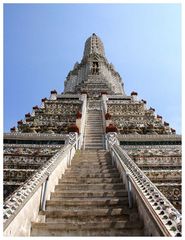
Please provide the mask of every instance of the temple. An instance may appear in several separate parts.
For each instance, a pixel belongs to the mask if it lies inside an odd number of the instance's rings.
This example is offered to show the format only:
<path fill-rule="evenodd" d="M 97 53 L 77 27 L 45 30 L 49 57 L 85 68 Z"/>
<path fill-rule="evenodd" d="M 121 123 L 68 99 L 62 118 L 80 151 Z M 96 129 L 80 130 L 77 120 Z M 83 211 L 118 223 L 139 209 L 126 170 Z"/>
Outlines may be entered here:
<path fill-rule="evenodd" d="M 147 106 L 147 101 L 139 98 L 138 93 L 134 90 L 129 96 L 125 93 L 123 80 L 112 64 L 108 62 L 102 41 L 94 32 L 86 41 L 82 59 L 79 64 L 77 61 L 64 82 L 64 92 L 59 93 L 55 90 L 51 91 L 49 98 L 44 97 L 39 105 L 33 107 L 32 111 L 25 114 L 25 118 L 18 121 L 16 127 L 12 127 L 9 133 L 4 133 L 4 236 L 181 236 L 181 137 L 162 117 L 155 113 L 155 108 Z"/>

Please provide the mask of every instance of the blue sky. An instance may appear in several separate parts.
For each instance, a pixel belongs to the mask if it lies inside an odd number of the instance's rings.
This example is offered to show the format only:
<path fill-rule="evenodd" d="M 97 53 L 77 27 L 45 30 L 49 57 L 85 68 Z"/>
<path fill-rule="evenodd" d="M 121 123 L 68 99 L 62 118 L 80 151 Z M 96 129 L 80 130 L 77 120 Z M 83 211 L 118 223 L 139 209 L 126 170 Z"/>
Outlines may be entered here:
<path fill-rule="evenodd" d="M 40 105 L 42 98 L 49 97 L 51 90 L 55 89 L 59 92 L 63 92 L 64 81 L 68 73 L 73 67 L 76 61 L 80 61 L 82 58 L 85 40 L 94 32 L 101 38 L 104 44 L 106 56 L 113 64 L 123 79 L 125 87 L 125 92 L 129 95 L 132 90 L 137 91 L 141 99 L 147 100 L 148 107 L 154 107 L 157 114 L 162 115 L 164 120 L 170 123 L 170 126 L 176 129 L 177 133 L 181 133 L 181 6 L 178 4 L 4 4 L 4 131 L 8 132 L 10 128 L 17 125 L 17 121 L 24 118 L 25 113 L 31 112 L 33 106 Z"/>

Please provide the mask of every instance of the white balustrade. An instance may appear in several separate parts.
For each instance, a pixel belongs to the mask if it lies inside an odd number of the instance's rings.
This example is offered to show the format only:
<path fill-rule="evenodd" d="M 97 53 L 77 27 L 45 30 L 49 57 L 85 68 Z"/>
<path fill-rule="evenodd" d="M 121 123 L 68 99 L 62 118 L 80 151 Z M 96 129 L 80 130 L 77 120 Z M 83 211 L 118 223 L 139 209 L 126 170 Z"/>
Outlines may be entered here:
<path fill-rule="evenodd" d="M 69 133 L 69 139 L 68 143 L 51 158 L 30 178 L 12 194 L 5 200 L 3 208 L 4 222 L 4 236 L 30 236 L 31 222 L 39 220 L 39 210 L 44 210 L 45 202 L 50 199 L 50 195 L 54 188 L 60 178 L 65 171 L 70 165 L 73 157 L 75 153 L 78 148 L 80 137 L 75 133 Z"/>
<path fill-rule="evenodd" d="M 144 226 L 146 235 L 154 235 L 173 236 L 182 236 L 181 227 L 181 214 L 177 210 L 158 189 L 149 179 L 144 173 L 134 162 L 123 149 L 119 146 L 117 137 L 117 133 L 108 133 L 106 136 L 106 143 L 107 149 L 109 149 L 112 156 L 112 159 L 117 166 L 125 183 L 126 187 L 128 191 L 129 201 L 129 206 L 131 207 L 133 203 L 132 201 L 137 202 L 139 213 L 144 222 Z"/>

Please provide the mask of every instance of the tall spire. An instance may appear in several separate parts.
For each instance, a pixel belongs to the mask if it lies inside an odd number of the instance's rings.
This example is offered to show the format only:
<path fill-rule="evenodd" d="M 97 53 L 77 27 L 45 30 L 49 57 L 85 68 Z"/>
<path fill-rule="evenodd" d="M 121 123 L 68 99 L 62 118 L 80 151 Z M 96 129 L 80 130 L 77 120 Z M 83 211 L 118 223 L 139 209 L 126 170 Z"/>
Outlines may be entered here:
<path fill-rule="evenodd" d="M 85 45 L 84 53 L 83 58 L 87 57 L 92 54 L 95 53 L 96 53 L 104 57 L 105 57 L 105 53 L 103 44 L 100 38 L 94 33 L 86 40 Z"/>
<path fill-rule="evenodd" d="M 83 56 L 82 62 L 75 64 L 75 65 L 72 71 L 70 71 L 66 79 L 64 93 L 68 93 L 87 92 L 89 96 L 93 97 L 96 96 L 100 97 L 102 92 L 107 92 L 107 94 L 121 94 L 125 95 L 124 91 L 123 86 L 122 80 L 118 72 L 114 69 L 113 65 L 109 63 L 105 56 L 105 53 L 103 43 L 99 37 L 94 33 L 86 40 Z"/>

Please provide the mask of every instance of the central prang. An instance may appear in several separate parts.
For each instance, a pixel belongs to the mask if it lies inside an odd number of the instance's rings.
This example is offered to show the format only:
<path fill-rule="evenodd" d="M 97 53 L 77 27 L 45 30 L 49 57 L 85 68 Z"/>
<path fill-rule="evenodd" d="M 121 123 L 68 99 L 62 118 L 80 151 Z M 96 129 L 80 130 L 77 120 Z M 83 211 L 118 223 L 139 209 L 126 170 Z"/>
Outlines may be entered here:
<path fill-rule="evenodd" d="M 85 45 L 83 57 L 80 64 L 77 62 L 74 66 L 73 70 L 69 72 L 69 73 L 65 82 L 65 86 L 64 93 L 86 93 L 89 97 L 93 98 L 99 96 L 100 96 L 104 93 L 111 95 L 125 95 L 123 88 L 123 83 L 121 78 L 118 72 L 116 72 L 113 65 L 109 63 L 105 56 L 104 46 L 100 38 L 94 33 L 86 40 Z"/>

